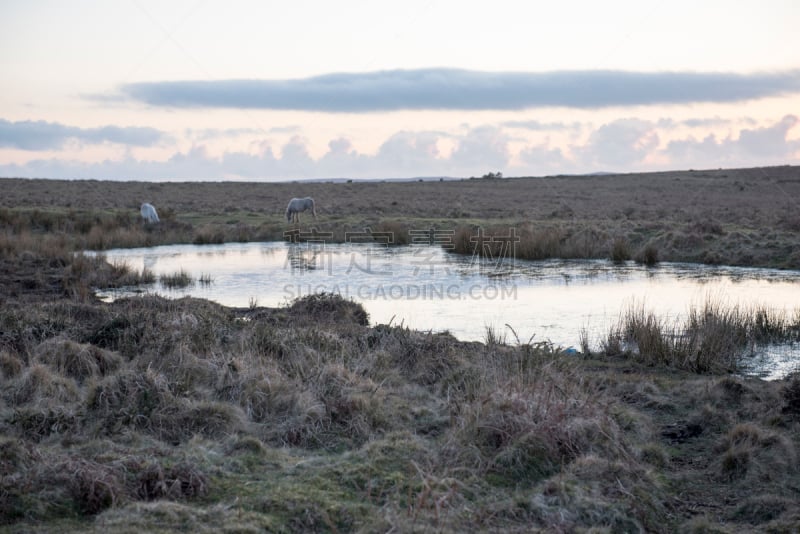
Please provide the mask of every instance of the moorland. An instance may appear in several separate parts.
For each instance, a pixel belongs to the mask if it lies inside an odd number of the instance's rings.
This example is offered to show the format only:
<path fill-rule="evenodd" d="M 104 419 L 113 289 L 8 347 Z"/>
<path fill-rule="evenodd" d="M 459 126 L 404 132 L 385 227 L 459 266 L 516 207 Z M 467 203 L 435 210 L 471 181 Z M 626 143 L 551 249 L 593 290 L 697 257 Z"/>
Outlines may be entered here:
<path fill-rule="evenodd" d="M 451 231 L 461 252 L 468 252 L 458 236 L 471 234 L 478 226 L 488 233 L 506 233 L 511 226 L 523 237 L 517 255 L 531 260 L 549 257 L 641 259 L 800 269 L 800 166 L 623 174 L 616 175 L 391 182 L 240 183 L 216 182 L 131 182 L 0 179 L 0 223 L 18 228 L 40 228 L 72 233 L 84 248 L 96 249 L 181 242 L 257 241 L 283 239 L 287 228 L 284 212 L 289 198 L 308 195 L 316 199 L 318 220 L 303 216 L 303 227 L 329 233 L 331 240 L 344 241 L 346 231 L 392 231 L 396 243 L 409 242 L 409 230 Z M 142 201 L 155 204 L 164 223 L 157 232 L 144 232 L 137 212 Z"/>
<path fill-rule="evenodd" d="M 646 310 L 631 310 L 597 349 L 572 354 L 548 343 L 522 340 L 487 331 L 484 342 L 462 342 L 446 332 L 415 332 L 400 325 L 372 324 L 361 305 L 331 294 L 309 295 L 281 308 L 230 308 L 190 297 L 173 300 L 150 294 L 101 303 L 94 290 L 146 281 L 149 275 L 80 251 L 123 246 L 283 239 L 289 227 L 282 215 L 289 197 L 312 195 L 317 201 L 318 220 L 304 216 L 300 228 L 329 232 L 335 240 L 351 230 L 389 231 L 402 243 L 409 229 L 453 229 L 455 237 L 479 227 L 498 233 L 519 228 L 523 257 L 604 257 L 652 262 L 675 260 L 800 269 L 799 168 L 777 167 L 601 176 L 369 183 L 159 183 L 0 179 L 0 532 L 534 532 L 794 532 L 800 524 L 800 374 L 770 382 L 737 374 L 742 347 L 764 339 L 797 340 L 800 318 L 708 303 L 675 332 Z M 163 223 L 145 226 L 138 218 L 138 205 L 146 200 L 156 205 Z"/>

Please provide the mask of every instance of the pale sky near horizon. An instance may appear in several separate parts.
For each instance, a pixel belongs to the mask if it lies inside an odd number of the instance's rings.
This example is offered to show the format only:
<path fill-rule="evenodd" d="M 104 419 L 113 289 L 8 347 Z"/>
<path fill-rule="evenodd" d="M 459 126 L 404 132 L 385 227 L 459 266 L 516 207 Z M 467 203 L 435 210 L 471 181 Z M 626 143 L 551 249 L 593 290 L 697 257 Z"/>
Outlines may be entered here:
<path fill-rule="evenodd" d="M 478 176 L 493 170 L 510 176 L 800 164 L 800 3 L 793 1 L 638 1 L 486 2 L 424 1 L 382 2 L 128 1 L 0 1 L 0 176 L 159 180 L 278 180 L 344 177 Z"/>

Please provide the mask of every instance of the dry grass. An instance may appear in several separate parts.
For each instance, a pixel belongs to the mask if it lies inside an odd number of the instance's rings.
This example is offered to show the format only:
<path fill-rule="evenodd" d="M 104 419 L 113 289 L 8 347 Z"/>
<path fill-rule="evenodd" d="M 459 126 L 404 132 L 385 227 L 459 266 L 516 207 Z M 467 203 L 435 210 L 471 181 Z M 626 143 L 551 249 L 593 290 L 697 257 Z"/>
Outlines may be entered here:
<path fill-rule="evenodd" d="M 684 321 L 670 321 L 641 306 L 633 305 L 623 312 L 617 324 L 611 328 L 602 345 L 602 352 L 607 356 L 624 355 L 648 365 L 663 365 L 701 373 L 710 372 L 735 372 L 740 370 L 743 359 L 752 352 L 755 346 L 766 343 L 796 341 L 800 336 L 800 323 L 797 316 L 789 316 L 785 311 L 761 307 L 746 308 L 724 305 L 720 302 L 708 300 L 701 307 L 691 306 Z"/>
<path fill-rule="evenodd" d="M 511 344 L 495 333 L 487 344 L 460 342 L 446 334 L 422 333 L 395 326 L 368 327 L 361 307 L 331 295 L 316 295 L 281 309 L 229 309 L 196 299 L 165 300 L 151 295 L 107 304 L 51 306 L 43 316 L 32 306 L 4 310 L 3 354 L 11 379 L 2 385 L 0 461 L 3 477 L 0 507 L 3 522 L 19 530 L 37 524 L 64 531 L 179 528 L 191 517 L 208 517 L 207 524 L 193 523 L 199 532 L 216 530 L 223 518 L 237 528 L 344 531 L 413 528 L 420 531 L 589 529 L 669 531 L 687 524 L 679 494 L 702 491 L 703 499 L 729 503 L 711 524 L 730 522 L 742 526 L 790 524 L 799 512 L 786 489 L 795 479 L 796 443 L 793 384 L 680 377 L 642 367 L 635 372 L 565 354 L 548 344 L 514 338 Z M 746 495 L 753 483 L 764 485 L 770 497 L 751 502 L 732 499 L 730 494 Z M 683 454 L 706 458 L 704 469 L 682 462 Z M 49 326 L 34 333 L 27 330 L 49 316 Z M 728 500 L 717 501 L 722 487 Z"/>
<path fill-rule="evenodd" d="M 317 198 L 320 218 L 300 228 L 327 233 L 333 241 L 344 241 L 346 233 L 368 229 L 392 234 L 394 243 L 409 243 L 419 231 L 455 232 L 455 249 L 471 253 L 475 250 L 468 240 L 479 226 L 492 234 L 514 228 L 524 235 L 519 245 L 519 258 L 633 258 L 648 264 L 658 261 L 685 261 L 788 268 L 800 268 L 800 241 L 793 199 L 800 194 L 800 167 L 750 168 L 576 177 L 563 176 L 534 178 L 386 183 L 163 183 L 0 179 L 0 227 L 14 239 L 24 235 L 53 235 L 71 250 L 155 245 L 165 243 L 213 243 L 283 239 L 288 228 L 283 218 L 286 200 L 301 193 Z M 156 198 L 163 223 L 143 226 L 137 215 L 142 198 Z"/>
<path fill-rule="evenodd" d="M 189 273 L 182 269 L 181 270 L 170 274 L 163 274 L 159 277 L 159 281 L 163 287 L 170 289 L 176 289 L 185 288 L 195 283 L 195 281 Z"/>
<path fill-rule="evenodd" d="M 744 345 L 797 334 L 796 320 L 765 309 L 735 309 L 709 304 L 693 313 L 678 332 L 697 331 L 690 343 L 642 310 L 634 310 L 608 338 L 606 352 L 625 355 L 568 354 L 549 344 L 488 330 L 485 343 L 463 343 L 447 333 L 417 332 L 397 325 L 370 325 L 362 307 L 333 295 L 313 295 L 279 308 L 229 309 L 207 301 L 144 296 L 104 303 L 94 300 L 92 287 L 128 284 L 147 277 L 96 257 L 73 254 L 96 227 L 129 227 L 141 239 L 169 239 L 170 227 L 199 226 L 179 219 L 185 206 L 210 209 L 186 184 L 120 184 L 120 195 L 104 196 L 108 184 L 85 181 L 86 195 L 108 211 L 149 189 L 164 195 L 190 190 L 184 205 L 158 206 L 167 223 L 161 229 L 139 230 L 137 220 L 85 217 L 68 184 L 54 197 L 75 203 L 66 219 L 42 206 L 4 211 L 0 251 L 0 530 L 13 532 L 272 531 L 290 532 L 639 531 L 791 531 L 799 522 L 797 453 L 800 440 L 800 379 L 796 376 L 775 383 L 717 373 L 729 367 L 727 339 Z M 636 238 L 639 226 L 621 220 L 652 209 L 640 196 L 633 211 L 621 210 L 614 228 L 584 223 L 523 224 L 529 254 L 610 255 L 615 238 L 624 236 L 631 252 L 651 242 L 668 256 L 675 250 L 659 229 Z M 391 210 L 445 209 L 460 217 L 490 214 L 496 200 L 508 194 L 505 180 L 495 180 L 480 211 L 458 194 L 448 206 L 412 208 L 401 184 L 316 184 L 320 191 L 340 189 L 353 204 L 360 188 L 381 199 L 386 185 L 392 196 L 376 217 L 394 221 Z M 218 210 L 243 237 L 260 235 L 245 211 L 278 201 L 255 185 L 237 184 Z M 717 214 L 693 220 L 692 231 L 728 238 L 731 221 Z M 557 202 L 548 207 L 561 217 L 598 216 L 589 204 Z M 582 178 L 559 178 L 548 185 L 586 187 Z M 208 195 L 224 185 L 208 184 L 196 189 Z M 236 208 L 237 195 L 246 189 L 248 201 Z M 553 201 L 555 192 L 544 186 L 540 195 Z M 703 183 L 725 182 L 714 172 Z M 410 184 L 414 191 L 427 191 L 428 184 Z M 649 189 L 668 179 L 658 174 Z M 640 350 L 625 353 L 634 339 Z"/>

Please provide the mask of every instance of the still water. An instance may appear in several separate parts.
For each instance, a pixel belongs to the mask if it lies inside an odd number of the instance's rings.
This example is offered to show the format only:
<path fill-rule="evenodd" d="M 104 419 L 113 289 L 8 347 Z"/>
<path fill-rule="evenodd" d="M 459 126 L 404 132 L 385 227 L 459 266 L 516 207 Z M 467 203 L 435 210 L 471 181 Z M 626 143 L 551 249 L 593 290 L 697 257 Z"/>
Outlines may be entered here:
<path fill-rule="evenodd" d="M 103 252 L 110 262 L 123 262 L 137 270 L 148 268 L 158 277 L 184 270 L 194 279 L 211 279 L 211 283 L 195 283 L 184 289 L 170 290 L 157 283 L 145 290 L 171 297 L 190 295 L 237 307 L 283 305 L 297 297 L 323 291 L 338 293 L 363 304 L 373 324 L 389 323 L 427 331 L 449 331 L 461 340 L 484 340 L 488 327 L 509 342 L 550 341 L 563 347 L 578 346 L 581 329 L 588 332 L 591 344 L 597 346 L 623 311 L 635 304 L 670 319 L 679 319 L 692 306 L 701 306 L 708 299 L 725 304 L 745 306 L 762 305 L 793 313 L 800 307 L 800 272 L 778 270 L 663 263 L 652 269 L 629 262 L 621 265 L 601 260 L 563 260 L 529 261 L 509 259 L 489 259 L 450 254 L 439 247 L 421 246 L 390 247 L 378 245 L 354 244 L 272 243 L 177 245 L 135 249 L 116 249 Z M 800 366 L 800 346 L 767 347 L 754 357 L 752 373 L 767 378 L 777 378 Z M 99 296 L 114 299 L 121 292 L 105 292 Z"/>

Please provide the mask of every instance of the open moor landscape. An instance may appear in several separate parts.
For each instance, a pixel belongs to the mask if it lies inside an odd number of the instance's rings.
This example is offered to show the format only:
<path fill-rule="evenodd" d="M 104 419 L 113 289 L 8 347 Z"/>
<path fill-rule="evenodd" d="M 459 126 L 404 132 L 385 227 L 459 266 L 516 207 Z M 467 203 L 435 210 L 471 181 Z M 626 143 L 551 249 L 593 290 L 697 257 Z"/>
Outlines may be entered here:
<path fill-rule="evenodd" d="M 678 327 L 643 309 L 629 309 L 596 349 L 585 343 L 579 353 L 487 329 L 484 342 L 462 342 L 446 332 L 419 332 L 394 324 L 372 324 L 361 305 L 332 294 L 310 295 L 281 308 L 232 308 L 190 297 L 172 300 L 152 293 L 101 303 L 95 290 L 151 282 L 153 275 L 81 251 L 175 243 L 282 240 L 294 227 L 285 220 L 286 201 L 298 195 L 316 199 L 317 220 L 301 213 L 299 229 L 328 232 L 339 241 L 350 231 L 391 232 L 397 244 L 408 243 L 408 230 L 453 230 L 454 253 L 474 253 L 475 242 L 465 238 L 480 227 L 490 236 L 518 232 L 518 258 L 601 258 L 648 263 L 679 261 L 800 269 L 800 167 L 780 167 L 593 176 L 393 182 L 281 183 L 160 183 L 0 179 L 0 531 L 7 532 L 795 532 L 800 522 L 800 373 L 772 382 L 738 374 L 748 346 L 769 341 L 800 341 L 800 316 L 757 308 L 731 308 L 710 300 Z M 137 210 L 144 201 L 157 207 L 161 223 L 144 224 Z"/>

